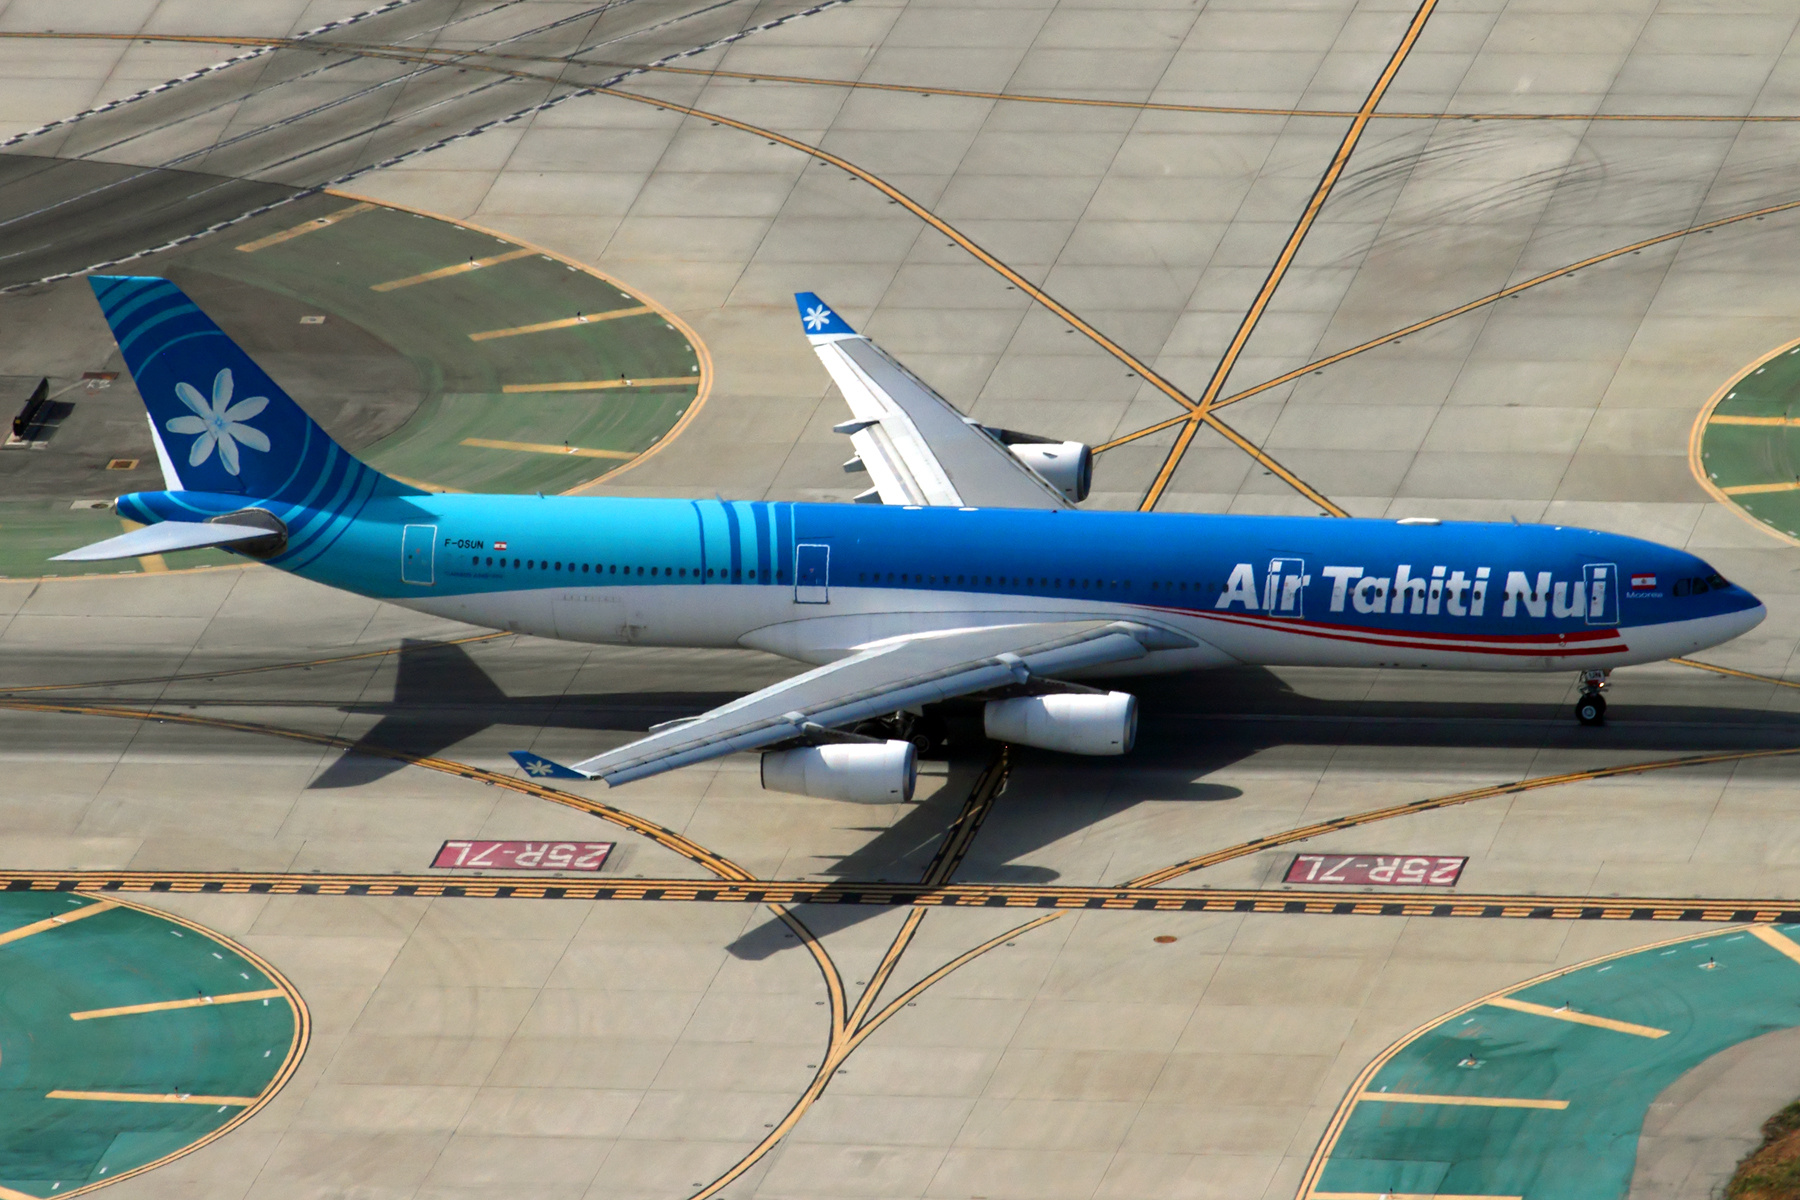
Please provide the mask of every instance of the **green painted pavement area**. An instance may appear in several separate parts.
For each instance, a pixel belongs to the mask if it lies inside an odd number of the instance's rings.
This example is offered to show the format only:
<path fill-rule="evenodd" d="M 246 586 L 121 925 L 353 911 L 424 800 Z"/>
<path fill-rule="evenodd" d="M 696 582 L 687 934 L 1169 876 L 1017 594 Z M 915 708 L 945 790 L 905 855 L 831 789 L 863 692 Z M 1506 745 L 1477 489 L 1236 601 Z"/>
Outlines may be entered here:
<path fill-rule="evenodd" d="M 1628 1194 L 1642 1125 L 1651 1102 L 1679 1076 L 1733 1044 L 1800 1024 L 1800 964 L 1747 932 L 1734 930 L 1599 961 L 1507 993 L 1513 999 L 1668 1031 L 1657 1039 L 1484 1004 L 1448 1018 L 1405 1044 L 1366 1084 L 1365 1092 L 1568 1101 L 1563 1110 L 1361 1101 L 1352 1109 L 1313 1190 L 1319 1194 L 1345 1193 L 1523 1197 L 1527 1200 L 1607 1200 Z M 1775 927 L 1792 936 L 1800 927 Z"/>
<path fill-rule="evenodd" d="M 1728 492 L 1727 499 L 1760 521 L 1789 536 L 1800 536 L 1800 490 L 1729 494 L 1729 488 L 1800 482 L 1800 425 L 1743 425 L 1730 423 L 1730 418 L 1768 418 L 1800 420 L 1800 346 L 1769 358 L 1733 382 L 1710 415 L 1701 437 L 1702 466 L 1713 485 Z"/>
<path fill-rule="evenodd" d="M 258 226 L 209 243 L 186 264 L 307 301 L 330 318 L 354 322 L 412 360 L 426 384 L 425 401 L 403 428 L 356 453 L 384 472 L 462 490 L 517 492 L 567 490 L 616 468 L 623 461 L 463 445 L 473 438 L 641 454 L 663 436 L 694 400 L 701 376 L 699 355 L 685 334 L 655 311 L 476 341 L 472 335 L 644 307 L 647 300 L 592 274 L 535 252 L 478 269 L 384 291 L 374 288 L 449 267 L 516 252 L 519 246 L 474 229 L 397 210 L 375 209 L 249 254 L 234 248 L 263 230 Z M 670 378 L 692 379 L 690 384 L 574 392 L 505 393 L 506 385 Z M 341 197 L 324 197 L 319 212 L 341 211 L 349 203 Z M 283 212 L 277 225 L 292 226 L 309 213 Z"/>
<path fill-rule="evenodd" d="M 265 990 L 279 986 L 264 970 L 220 940 L 149 912 L 121 906 L 0 944 L 0 1187 L 30 1196 L 59 1196 L 113 1179 L 182 1150 L 238 1119 L 246 1110 L 239 1105 L 49 1099 L 52 1091 L 257 1097 L 280 1077 L 298 1050 L 298 1016 L 285 997 L 74 1021 L 71 1012 Z M 62 893 L 0 893 L 0 937 L 50 917 L 76 913 L 99 902 Z"/>

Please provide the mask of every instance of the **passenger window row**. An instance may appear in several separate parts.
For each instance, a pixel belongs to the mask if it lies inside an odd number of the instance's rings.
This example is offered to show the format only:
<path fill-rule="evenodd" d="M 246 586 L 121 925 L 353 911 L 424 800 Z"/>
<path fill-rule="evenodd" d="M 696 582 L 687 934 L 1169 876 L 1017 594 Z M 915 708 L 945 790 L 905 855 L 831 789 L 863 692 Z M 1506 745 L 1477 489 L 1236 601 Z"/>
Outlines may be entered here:
<path fill-rule="evenodd" d="M 1058 589 L 1093 589 L 1097 590 L 1131 588 L 1131 581 L 1035 577 L 1015 577 L 1010 579 L 1010 586 Z M 948 575 L 909 573 L 872 573 L 863 572 L 858 575 L 858 583 L 909 583 L 952 586 L 952 577 Z M 1009 586 L 1007 577 L 956 575 L 954 585 L 983 586 Z"/>
<path fill-rule="evenodd" d="M 571 573 L 702 579 L 701 568 L 583 563 L 513 558 L 471 555 L 471 565 L 509 569 L 567 571 Z M 1011 577 L 1010 586 L 1058 590 L 1114 590 L 1132 587 L 1131 581 L 1044 577 Z M 860 572 L 858 583 L 951 585 L 951 575 L 898 572 Z M 733 572 L 707 567 L 703 578 L 731 582 L 785 582 L 785 571 L 754 570 Z M 1185 592 L 1218 592 L 1221 585 L 1170 581 L 1152 581 L 1150 591 Z M 956 575 L 954 585 L 996 586 L 996 576 Z M 1690 585 L 1695 592 L 1707 591 L 1708 580 L 1682 580 L 1675 585 L 1675 595 L 1687 595 Z M 1727 586 L 1722 578 L 1713 576 L 1711 585 L 1716 588 Z M 1008 577 L 1000 576 L 998 586 L 1008 586 Z"/>
<path fill-rule="evenodd" d="M 614 564 L 591 564 L 592 574 L 639 576 L 700 579 L 702 575 L 700 568 L 649 567 Z M 512 558 L 510 569 L 563 571 L 566 563 L 560 561 Z M 732 582 L 770 582 L 771 571 L 730 572 Z M 497 564 L 493 556 L 473 555 L 470 565 L 509 568 L 505 555 L 500 557 Z M 590 564 L 569 562 L 565 568 L 571 573 L 590 573 Z M 708 579 L 717 578 L 724 582 L 727 571 L 708 567 L 703 576 Z M 778 570 L 772 573 L 775 582 L 784 582 L 784 572 Z"/>

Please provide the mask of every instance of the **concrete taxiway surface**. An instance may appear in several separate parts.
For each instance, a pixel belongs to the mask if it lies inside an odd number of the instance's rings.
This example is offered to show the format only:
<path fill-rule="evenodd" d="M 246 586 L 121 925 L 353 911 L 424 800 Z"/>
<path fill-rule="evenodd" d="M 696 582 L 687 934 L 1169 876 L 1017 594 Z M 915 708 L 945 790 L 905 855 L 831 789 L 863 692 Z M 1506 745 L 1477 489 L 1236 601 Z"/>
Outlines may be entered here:
<path fill-rule="evenodd" d="M 1784 510 L 1703 487 L 1689 448 L 1750 431 L 1729 488 L 1782 482 L 1783 426 L 1694 427 L 1716 393 L 1798 336 L 1795 14 L 1753 5 L 1695 10 L 1651 3 L 997 4 L 401 4 L 293 45 L 278 41 L 357 15 L 351 6 L 256 0 L 223 18 L 171 0 L 112 0 L 66 9 L 11 0 L 0 11 L 1 209 L 5 303 L 74 329 L 76 289 L 33 281 L 152 247 L 324 184 L 477 225 L 588 264 L 692 325 L 718 371 L 698 416 L 602 493 L 847 499 L 840 404 L 798 334 L 790 293 L 817 290 L 953 400 L 987 422 L 1101 443 L 1098 506 L 1547 520 L 1618 530 L 1688 547 L 1770 603 L 1762 628 L 1704 657 L 1735 675 L 1671 663 L 1619 672 L 1605 730 L 1573 727 L 1573 678 L 1250 670 L 1145 684 L 1143 744 L 1121 762 L 1080 762 L 964 741 L 907 806 L 861 808 L 761 792 L 752 759 L 733 759 L 612 790 L 524 781 L 503 752 L 588 753 L 793 672 L 762 654 L 581 647 L 497 637 L 302 585 L 261 567 L 0 585 L 0 691 L 0 737 L 0 870 L 22 891 L 96 870 L 132 887 L 111 893 L 220 933 L 291 980 L 312 1024 L 294 1075 L 241 1126 L 117 1186 L 116 1195 L 455 1197 L 1324 1197 L 1439 1190 L 1546 1197 L 1571 1186 L 1553 1151 L 1591 1133 L 1638 1200 L 1705 1196 L 1786 1092 L 1741 1049 L 1789 1045 L 1758 1006 L 1800 963 L 1750 934 L 1681 978 L 1685 1025 L 1602 988 L 1604 958 L 1652 974 L 1675 934 L 1740 937 L 1729 918 L 1798 900 L 1794 546 L 1751 518 Z M 445 840 L 612 841 L 599 879 L 1023 886 L 1278 889 L 1297 852 L 1468 857 L 1455 896 L 1501 897 L 1493 917 L 1438 916 L 1422 896 L 1364 913 L 1104 907 L 916 905 L 477 898 L 471 870 L 462 896 L 278 894 L 193 881 L 248 871 L 281 876 L 426 875 Z M 1403 1082 L 1412 1096 L 1524 1100 L 1522 1107 L 1367 1100 L 1475 1004 L 1559 1053 L 1634 1077 L 1628 1100 L 1600 1112 L 1570 1080 L 1472 1049 Z M 1539 1174 L 1429 1177 L 1422 1163 L 1487 1147 Z M 34 343 L 0 337 L 6 375 L 35 382 Z M 309 220 L 317 196 L 257 216 L 257 234 Z M 105 495 L 100 463 L 45 504 Z M 1788 420 L 1785 394 L 1714 414 Z M 299 354 L 293 368 L 311 387 L 332 365 Z M 0 1024 L 0 1087 L 21 1060 Z M 1426 1145 L 1427 1112 L 1466 1137 Z M 1346 817 L 1298 843 L 1256 841 Z M 1566 996 L 1533 979 L 1574 966 Z M 372 315 L 351 328 L 396 345 Z"/>

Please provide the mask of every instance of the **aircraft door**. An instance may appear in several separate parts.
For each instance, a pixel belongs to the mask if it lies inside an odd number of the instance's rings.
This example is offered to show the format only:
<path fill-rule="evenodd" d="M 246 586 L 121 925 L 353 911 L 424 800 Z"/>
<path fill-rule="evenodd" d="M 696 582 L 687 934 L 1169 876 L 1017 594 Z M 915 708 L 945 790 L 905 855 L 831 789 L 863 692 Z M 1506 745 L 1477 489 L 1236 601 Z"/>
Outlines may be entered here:
<path fill-rule="evenodd" d="M 406 525 L 403 530 L 401 577 L 404 583 L 426 586 L 434 585 L 434 556 L 438 527 L 434 525 Z"/>
<path fill-rule="evenodd" d="M 1304 560 L 1299 558 L 1279 557 L 1271 560 L 1264 590 L 1264 611 L 1268 616 L 1297 619 L 1304 619 L 1304 591 L 1311 578 L 1306 573 Z"/>
<path fill-rule="evenodd" d="M 1616 564 L 1588 564 L 1583 567 L 1584 584 L 1588 600 L 1586 620 L 1589 625 L 1614 626 L 1619 624 L 1618 574 Z"/>
<path fill-rule="evenodd" d="M 798 544 L 795 548 L 795 576 L 794 599 L 796 603 L 811 604 L 829 604 L 829 546 L 821 544 Z"/>

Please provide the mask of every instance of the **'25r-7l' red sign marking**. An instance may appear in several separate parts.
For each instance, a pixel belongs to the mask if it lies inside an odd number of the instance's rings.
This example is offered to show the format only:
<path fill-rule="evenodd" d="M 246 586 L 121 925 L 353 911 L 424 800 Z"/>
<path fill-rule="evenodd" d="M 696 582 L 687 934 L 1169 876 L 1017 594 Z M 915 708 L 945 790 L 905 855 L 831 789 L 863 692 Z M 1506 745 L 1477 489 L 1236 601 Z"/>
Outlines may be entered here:
<path fill-rule="evenodd" d="M 1296 856 L 1285 875 L 1284 883 L 1451 887 L 1455 885 L 1468 857 L 1401 855 L 1344 855 L 1313 854 Z"/>
<path fill-rule="evenodd" d="M 584 842 L 473 840 L 445 841 L 431 866 L 435 868 L 481 868 L 502 870 L 599 871 L 614 843 Z"/>

